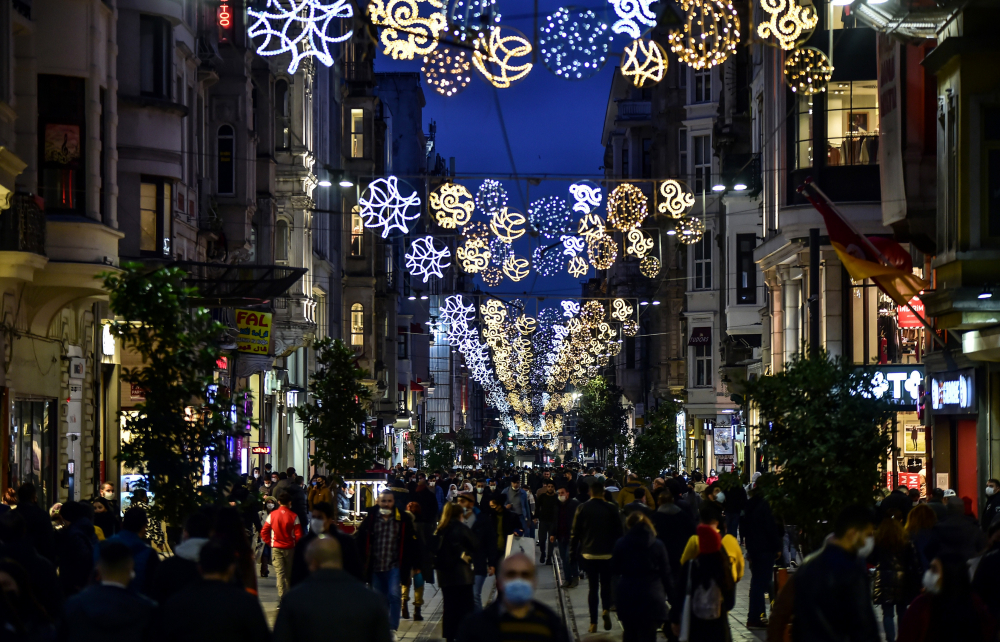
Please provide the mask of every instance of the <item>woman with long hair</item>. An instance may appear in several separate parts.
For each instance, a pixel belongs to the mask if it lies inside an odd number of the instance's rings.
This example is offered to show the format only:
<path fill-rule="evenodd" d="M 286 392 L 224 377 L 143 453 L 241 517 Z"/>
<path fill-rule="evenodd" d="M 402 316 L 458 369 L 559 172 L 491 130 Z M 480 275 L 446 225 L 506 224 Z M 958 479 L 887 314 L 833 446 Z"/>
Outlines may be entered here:
<path fill-rule="evenodd" d="M 684 564 L 678 574 L 681 584 L 671 608 L 670 619 L 675 637 L 680 634 L 686 620 L 689 628 L 687 639 L 691 642 L 724 642 L 730 638 L 728 615 L 735 605 L 735 581 L 729 556 L 722 547 L 721 534 L 711 526 L 703 524 L 698 526 L 696 531 L 699 547 L 698 555 Z"/>
<path fill-rule="evenodd" d="M 894 517 L 888 517 L 883 519 L 875 533 L 875 547 L 868 560 L 875 568 L 873 595 L 873 602 L 881 607 L 883 626 L 887 642 L 894 642 L 896 632 L 895 619 L 896 615 L 901 619 L 908 605 L 918 593 L 920 577 L 922 572 L 915 548 L 908 538 L 899 520 Z"/>
<path fill-rule="evenodd" d="M 898 642 L 947 642 L 960 640 L 964 642 L 992 642 L 996 635 L 996 625 L 984 604 L 972 590 L 966 561 L 960 555 L 942 554 L 933 559 L 922 581 L 925 591 L 914 600 L 901 619 Z"/>
<path fill-rule="evenodd" d="M 924 573 L 929 567 L 931 561 L 928 556 L 927 548 L 930 543 L 932 530 L 937 522 L 937 517 L 933 510 L 926 504 L 918 504 L 909 511 L 906 520 L 905 529 L 907 537 L 913 545 L 920 563 L 920 574 Z"/>
<path fill-rule="evenodd" d="M 615 545 L 612 557 L 612 574 L 617 577 L 616 596 L 617 614 L 624 628 L 623 642 L 655 642 L 657 629 L 668 619 L 666 600 L 671 591 L 671 580 L 670 565 L 665 546 L 656 536 L 656 529 L 648 517 L 637 510 L 626 519 L 626 533 Z"/>
<path fill-rule="evenodd" d="M 437 582 L 443 594 L 442 634 L 449 642 L 453 642 L 457 638 L 459 627 L 464 617 L 474 609 L 473 589 L 474 575 L 472 556 L 475 550 L 475 540 L 470 529 L 461 520 L 461 510 L 455 503 L 447 502 L 444 506 L 435 534 L 439 542 L 434 564 Z"/>

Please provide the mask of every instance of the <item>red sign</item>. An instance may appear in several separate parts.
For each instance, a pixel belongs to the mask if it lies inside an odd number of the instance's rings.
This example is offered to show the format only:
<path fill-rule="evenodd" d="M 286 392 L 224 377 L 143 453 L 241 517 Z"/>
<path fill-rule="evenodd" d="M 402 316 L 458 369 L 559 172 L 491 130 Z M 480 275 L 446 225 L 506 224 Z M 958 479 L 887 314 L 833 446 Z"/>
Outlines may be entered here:
<path fill-rule="evenodd" d="M 919 473 L 898 472 L 898 485 L 904 485 L 909 489 L 920 489 L 920 477 Z M 886 474 L 887 486 L 891 489 L 895 489 L 895 485 L 892 484 L 892 472 L 888 470 Z"/>
<path fill-rule="evenodd" d="M 219 42 L 229 42 L 229 31 L 231 30 L 233 22 L 233 14 L 230 6 L 227 2 L 222 2 L 217 11 L 217 22 L 219 29 Z"/>
<path fill-rule="evenodd" d="M 897 309 L 897 320 L 899 328 L 920 328 L 924 326 L 915 314 L 908 307 L 902 306 Z M 914 297 L 908 302 L 915 312 L 921 316 L 926 318 L 924 312 L 924 305 L 918 297 Z"/>
<path fill-rule="evenodd" d="M 270 446 L 255 446 L 251 448 L 251 454 L 270 454 Z"/>
<path fill-rule="evenodd" d="M 216 362 L 216 369 L 223 370 L 228 370 L 228 357 L 224 356 L 220 356 Z"/>
<path fill-rule="evenodd" d="M 130 383 L 130 397 L 132 401 L 145 401 L 145 391 L 139 384 L 135 383 Z"/>

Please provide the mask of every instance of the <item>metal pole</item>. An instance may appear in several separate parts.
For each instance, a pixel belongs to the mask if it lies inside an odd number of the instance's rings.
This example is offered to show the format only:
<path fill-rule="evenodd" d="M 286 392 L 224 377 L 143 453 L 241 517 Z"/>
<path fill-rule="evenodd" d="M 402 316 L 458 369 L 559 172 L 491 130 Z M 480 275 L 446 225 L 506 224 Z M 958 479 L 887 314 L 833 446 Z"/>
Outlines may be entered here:
<path fill-rule="evenodd" d="M 819 355 L 820 343 L 819 295 L 820 243 L 820 228 L 812 228 L 809 230 L 810 246 L 809 291 L 809 318 L 810 322 L 809 333 L 809 352 L 812 357 Z"/>
<path fill-rule="evenodd" d="M 898 458 L 896 453 L 897 445 L 897 414 L 894 413 L 892 419 L 892 428 L 893 440 L 891 452 L 892 460 L 893 483 L 892 487 L 898 484 Z M 890 487 L 890 491 L 894 488 Z"/>

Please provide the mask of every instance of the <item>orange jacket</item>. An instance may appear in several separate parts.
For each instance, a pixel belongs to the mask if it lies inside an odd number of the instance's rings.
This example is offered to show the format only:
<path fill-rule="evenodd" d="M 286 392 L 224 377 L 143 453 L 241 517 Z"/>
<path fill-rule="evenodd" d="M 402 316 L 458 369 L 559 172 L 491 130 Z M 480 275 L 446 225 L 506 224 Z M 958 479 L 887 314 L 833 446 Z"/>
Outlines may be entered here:
<path fill-rule="evenodd" d="M 293 549 L 297 542 L 301 541 L 304 535 L 303 528 L 297 515 L 285 506 L 280 506 L 270 513 L 264 523 L 261 532 L 261 540 L 274 548 L 283 549 Z"/>

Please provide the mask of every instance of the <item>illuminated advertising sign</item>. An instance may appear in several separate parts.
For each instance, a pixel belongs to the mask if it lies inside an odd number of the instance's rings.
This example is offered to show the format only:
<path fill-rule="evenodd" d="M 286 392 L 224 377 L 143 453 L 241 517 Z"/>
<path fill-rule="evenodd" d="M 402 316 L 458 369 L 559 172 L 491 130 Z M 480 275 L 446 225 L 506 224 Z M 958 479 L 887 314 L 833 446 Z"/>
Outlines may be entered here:
<path fill-rule="evenodd" d="M 975 369 L 969 369 L 956 371 L 933 373 L 930 377 L 929 391 L 932 413 L 942 415 L 951 415 L 972 414 L 976 413 L 975 382 Z"/>
<path fill-rule="evenodd" d="M 217 20 L 219 39 L 219 43 L 225 43 L 230 41 L 233 23 L 233 11 L 229 2 L 221 2 L 217 11 Z"/>
<path fill-rule="evenodd" d="M 919 364 L 910 365 L 890 365 L 876 366 L 872 381 L 872 391 L 876 397 L 890 402 L 894 408 L 900 411 L 916 411 L 918 404 L 920 387 L 924 380 L 925 365 Z"/>
<path fill-rule="evenodd" d="M 263 355 L 269 354 L 271 324 L 272 326 L 272 315 L 268 313 L 236 309 L 236 324 L 238 332 L 237 348 L 239 352 Z"/>

